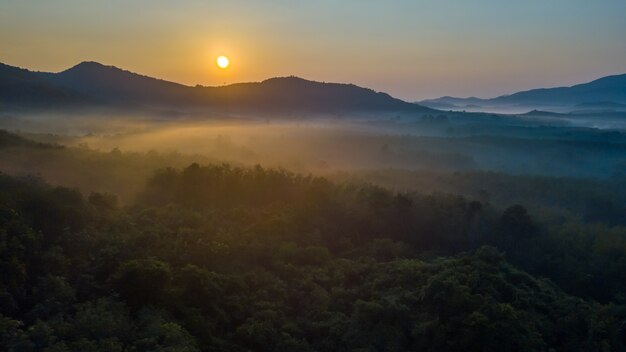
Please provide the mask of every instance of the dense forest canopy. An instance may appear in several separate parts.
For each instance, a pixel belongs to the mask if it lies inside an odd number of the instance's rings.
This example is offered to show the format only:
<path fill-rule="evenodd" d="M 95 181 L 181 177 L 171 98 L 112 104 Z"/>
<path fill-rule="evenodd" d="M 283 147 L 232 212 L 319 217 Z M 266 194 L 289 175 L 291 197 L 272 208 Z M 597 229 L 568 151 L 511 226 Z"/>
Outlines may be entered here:
<path fill-rule="evenodd" d="M 453 351 L 517 351 L 521 350 L 600 351 L 623 349 L 625 341 L 626 229 L 617 214 L 606 219 L 590 216 L 581 204 L 590 201 L 618 205 L 624 195 L 604 192 L 591 180 L 538 178 L 492 174 L 457 174 L 439 181 L 450 188 L 441 193 L 397 191 L 361 181 L 299 174 L 276 168 L 238 166 L 207 161 L 175 167 L 159 167 L 139 183 L 140 173 L 124 179 L 134 181 L 134 195 L 121 203 L 116 194 L 52 185 L 35 176 L 0 175 L 0 346 L 9 351 L 385 351 L 408 350 Z M 60 154 L 68 164 L 80 155 L 90 155 L 90 166 L 140 165 L 146 170 L 165 163 L 158 154 L 103 153 L 37 144 L 19 147 Z M 488 177 L 490 192 L 475 194 L 477 178 Z M 572 196 L 577 202 L 554 203 L 570 188 L 580 190 Z M 546 189 L 519 198 L 526 184 Z M 119 190 L 112 181 L 108 190 Z"/>

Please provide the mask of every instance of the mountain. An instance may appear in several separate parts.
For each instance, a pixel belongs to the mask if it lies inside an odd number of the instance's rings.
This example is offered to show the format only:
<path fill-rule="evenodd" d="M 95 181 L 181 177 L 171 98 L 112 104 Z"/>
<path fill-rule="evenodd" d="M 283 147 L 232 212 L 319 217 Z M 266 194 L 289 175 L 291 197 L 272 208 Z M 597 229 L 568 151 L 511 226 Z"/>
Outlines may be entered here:
<path fill-rule="evenodd" d="M 0 63 L 0 107 L 4 106 L 19 107 L 28 107 L 35 108 L 46 107 L 51 108 L 67 106 L 77 106 L 96 103 L 93 99 L 75 90 L 49 82 L 45 75 L 38 73 L 6 65 Z"/>
<path fill-rule="evenodd" d="M 533 89 L 489 99 L 444 97 L 435 99 L 421 101 L 420 104 L 431 107 L 442 106 L 447 106 L 454 110 L 468 109 L 469 110 L 485 110 L 528 109 L 549 108 L 550 110 L 562 112 L 575 110 L 581 106 L 591 108 L 595 106 L 604 109 L 608 106 L 618 107 L 626 103 L 626 74 L 604 77 L 590 82 L 567 87 Z"/>
<path fill-rule="evenodd" d="M 501 96 L 494 99 L 495 101 L 507 103 L 513 102 L 517 103 L 550 104 L 559 103 L 571 105 L 602 101 L 608 101 L 616 103 L 626 103 L 626 74 L 601 78 L 588 83 L 580 84 L 569 87 L 548 88 L 536 89 L 520 92 L 511 95 Z"/>
<path fill-rule="evenodd" d="M 192 88 L 182 85 L 137 74 L 111 66 L 107 66 L 94 62 L 83 62 L 67 70 L 54 74 L 46 74 L 48 81 L 56 85 L 96 98 L 104 103 L 111 104 L 173 104 L 181 101 L 187 92 Z"/>
<path fill-rule="evenodd" d="M 6 65 L 0 65 L 0 106 L 6 106 L 10 108 L 87 107 L 157 108 L 194 109 L 207 109 L 220 111 L 283 112 L 336 113 L 355 112 L 431 112 L 431 109 L 394 98 L 387 94 L 349 84 L 327 83 L 311 81 L 296 77 L 286 77 L 272 78 L 261 82 L 233 84 L 219 87 L 187 86 L 134 73 L 112 66 L 107 66 L 94 62 L 83 62 L 67 70 L 57 73 L 34 72 Z"/>

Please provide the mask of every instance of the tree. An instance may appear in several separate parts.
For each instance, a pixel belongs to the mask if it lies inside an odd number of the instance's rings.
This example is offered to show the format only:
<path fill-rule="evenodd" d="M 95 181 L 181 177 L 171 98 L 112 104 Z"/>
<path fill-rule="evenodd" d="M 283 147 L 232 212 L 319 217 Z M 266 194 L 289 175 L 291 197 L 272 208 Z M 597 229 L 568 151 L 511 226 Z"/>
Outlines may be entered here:
<path fill-rule="evenodd" d="M 121 265 L 114 275 L 112 279 L 115 290 L 120 294 L 123 299 L 127 301 L 130 306 L 135 309 L 145 305 L 156 304 L 160 302 L 171 280 L 171 270 L 168 264 L 155 259 L 140 259 L 128 261 Z"/>

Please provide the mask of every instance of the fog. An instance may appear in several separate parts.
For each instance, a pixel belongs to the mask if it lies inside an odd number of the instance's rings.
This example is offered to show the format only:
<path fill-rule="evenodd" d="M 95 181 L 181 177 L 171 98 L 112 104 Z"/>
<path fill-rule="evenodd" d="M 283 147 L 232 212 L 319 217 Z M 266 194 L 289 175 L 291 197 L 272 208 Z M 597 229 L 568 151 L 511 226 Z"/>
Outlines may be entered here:
<path fill-rule="evenodd" d="M 0 162 L 5 173 L 22 175 L 35 174 L 52 183 L 80 188 L 85 191 L 106 191 L 120 195 L 122 199 L 131 199 L 155 170 L 168 167 L 181 168 L 193 163 L 226 163 L 243 166 L 258 165 L 289 170 L 297 173 L 321 175 L 333 178 L 355 178 L 391 186 L 404 183 L 403 189 L 407 189 L 405 172 L 421 172 L 419 189 L 424 190 L 444 175 L 460 172 L 504 172 L 509 174 L 605 178 L 622 174 L 626 168 L 626 138 L 622 132 L 576 126 L 565 121 L 543 116 L 518 117 L 487 114 L 465 114 L 443 113 L 437 116 L 320 116 L 304 119 L 290 117 L 274 118 L 258 118 L 247 116 L 215 116 L 195 115 L 171 117 L 152 114 L 91 113 L 72 114 L 20 115 L 3 118 L 1 127 L 31 140 L 64 148 L 34 148 L 17 146 L 0 150 Z"/>
<path fill-rule="evenodd" d="M 403 127 L 393 123 L 382 123 L 374 118 L 361 119 L 321 117 L 305 121 L 282 119 L 227 117 L 212 116 L 208 119 L 191 118 L 167 120 L 146 115 L 136 116 L 85 115 L 75 116 L 43 115 L 18 117 L 4 127 L 38 141 L 105 152 L 115 149 L 126 152 L 141 152 L 178 153 L 244 164 L 259 164 L 282 167 L 301 172 L 318 172 L 358 168 L 383 167 L 447 167 L 447 161 L 459 162 L 455 167 L 465 167 L 455 154 L 430 146 L 428 140 L 415 139 L 419 137 L 433 136 L 438 133 L 428 129 L 417 130 L 402 134 Z"/>

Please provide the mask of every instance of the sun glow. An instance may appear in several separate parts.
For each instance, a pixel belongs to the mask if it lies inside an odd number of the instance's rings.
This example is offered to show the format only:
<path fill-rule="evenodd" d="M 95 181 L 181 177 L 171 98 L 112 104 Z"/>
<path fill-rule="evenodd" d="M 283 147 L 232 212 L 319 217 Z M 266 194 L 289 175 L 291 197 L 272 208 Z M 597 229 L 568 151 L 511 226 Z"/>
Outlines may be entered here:
<path fill-rule="evenodd" d="M 229 59 L 225 56 L 219 56 L 216 61 L 218 67 L 222 69 L 225 69 L 229 67 L 230 63 Z"/>

